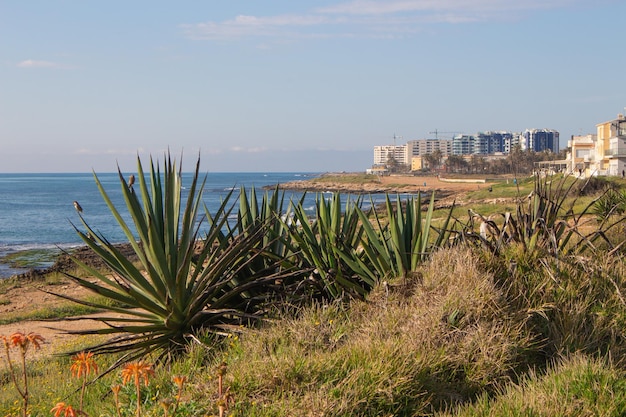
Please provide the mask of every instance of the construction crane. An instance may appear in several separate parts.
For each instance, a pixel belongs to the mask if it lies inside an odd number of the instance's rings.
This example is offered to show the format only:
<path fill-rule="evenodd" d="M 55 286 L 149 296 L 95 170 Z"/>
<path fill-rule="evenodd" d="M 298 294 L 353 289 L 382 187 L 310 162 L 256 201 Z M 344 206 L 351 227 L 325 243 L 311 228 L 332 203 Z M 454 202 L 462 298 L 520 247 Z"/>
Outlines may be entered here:
<path fill-rule="evenodd" d="M 456 134 L 463 133 L 463 132 L 445 131 L 438 131 L 437 129 L 433 130 L 435 131 L 429 132 L 429 134 L 433 134 L 435 135 L 435 139 L 436 139 L 440 138 L 438 136 L 440 133 L 443 134 L 451 135 L 452 137 L 456 135 Z"/>

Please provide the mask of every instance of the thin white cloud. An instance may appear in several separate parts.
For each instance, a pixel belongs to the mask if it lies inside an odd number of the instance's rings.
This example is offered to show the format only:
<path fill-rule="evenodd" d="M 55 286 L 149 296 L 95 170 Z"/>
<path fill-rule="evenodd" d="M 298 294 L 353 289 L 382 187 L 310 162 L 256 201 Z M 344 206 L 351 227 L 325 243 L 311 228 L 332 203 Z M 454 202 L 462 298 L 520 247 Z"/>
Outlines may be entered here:
<path fill-rule="evenodd" d="M 454 12 L 461 15 L 488 14 L 500 14 L 505 12 L 554 8 L 580 3 L 580 0 L 471 0 L 409 0 L 387 1 L 363 0 L 352 1 L 317 9 L 317 13 L 328 14 L 369 15 L 385 15 L 401 13 L 427 13 Z"/>
<path fill-rule="evenodd" d="M 111 155 L 130 156 L 137 155 L 145 152 L 144 148 L 132 149 L 94 149 L 83 148 L 75 150 L 74 154 L 96 156 L 103 155 L 107 156 Z"/>
<path fill-rule="evenodd" d="M 315 27 L 329 23 L 330 18 L 320 15 L 281 15 L 265 17 L 261 17 L 244 15 L 238 15 L 234 19 L 221 22 L 209 22 L 181 25 L 187 36 L 193 39 L 201 39 L 218 40 L 249 37 L 255 36 L 278 36 L 284 34 L 285 30 L 291 30 L 300 27 Z"/>
<path fill-rule="evenodd" d="M 302 15 L 288 14 L 269 16 L 260 16 L 240 15 L 222 22 L 212 21 L 194 24 L 181 25 L 187 37 L 200 40 L 228 40 L 264 37 L 285 38 L 377 37 L 382 38 L 400 37 L 420 31 L 423 26 L 438 23 L 455 24 L 507 19 L 511 20 L 523 18 L 533 11 L 569 7 L 582 4 L 581 0 L 400 0 L 354 0 L 312 10 Z"/>
<path fill-rule="evenodd" d="M 258 147 L 246 148 L 240 146 L 236 146 L 229 149 L 233 152 L 242 153 L 262 153 L 267 151 L 267 148 L 262 147 Z"/>
<path fill-rule="evenodd" d="M 40 61 L 28 59 L 29 60 L 25 60 L 18 63 L 17 66 L 21 68 L 54 68 L 57 66 L 55 63 L 48 61 Z"/>
<path fill-rule="evenodd" d="M 20 68 L 40 68 L 63 69 L 70 69 L 73 67 L 66 65 L 50 61 L 38 60 L 27 59 L 18 63 L 16 66 Z"/>

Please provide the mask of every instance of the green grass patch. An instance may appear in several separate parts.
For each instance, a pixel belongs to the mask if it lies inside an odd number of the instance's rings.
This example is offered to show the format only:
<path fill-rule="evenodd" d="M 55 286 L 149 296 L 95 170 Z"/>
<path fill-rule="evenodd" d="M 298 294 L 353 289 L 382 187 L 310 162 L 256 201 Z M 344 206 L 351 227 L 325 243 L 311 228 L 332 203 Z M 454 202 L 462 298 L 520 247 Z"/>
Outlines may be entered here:
<path fill-rule="evenodd" d="M 330 183 L 353 184 L 380 183 L 380 179 L 379 176 L 371 174 L 327 174 L 313 179 L 309 181 L 316 183 Z"/>
<path fill-rule="evenodd" d="M 59 319 L 97 313 L 103 310 L 70 302 L 66 302 L 60 305 L 52 307 L 38 309 L 34 309 L 24 313 L 6 313 L 0 317 L 0 325 L 5 325 L 24 321 L 43 320 Z M 113 302 L 101 296 L 91 296 L 86 298 L 86 301 L 98 303 L 107 303 L 113 306 Z M 118 308 L 123 305 L 117 304 Z M 7 304 L 10 304 L 10 300 L 8 300 Z"/>
<path fill-rule="evenodd" d="M 4 325 L 18 322 L 27 321 L 40 320 L 57 319 L 95 313 L 101 310 L 83 306 L 72 303 L 68 303 L 59 306 L 33 310 L 26 313 L 15 313 L 17 314 L 7 313 L 0 318 L 0 325 Z"/>
<path fill-rule="evenodd" d="M 26 269 L 48 267 L 52 265 L 56 260 L 59 254 L 61 253 L 59 249 L 32 249 L 11 253 L 0 257 L 0 262 L 8 264 L 13 267 Z"/>
<path fill-rule="evenodd" d="M 626 376 L 623 371 L 605 361 L 582 356 L 574 356 L 560 361 L 558 365 L 554 366 L 544 375 L 531 372 L 518 384 L 513 384 L 506 388 L 502 394 L 494 397 L 483 395 L 476 402 L 453 413 L 436 414 L 440 417 L 517 416 L 622 416 L 626 414 Z"/>
<path fill-rule="evenodd" d="M 322 303 L 290 311 L 257 329 L 244 328 L 223 339 L 208 335 L 198 337 L 205 345 L 193 344 L 178 360 L 157 369 L 148 386 L 141 386 L 143 415 L 163 415 L 161 401 L 176 397 L 176 388 L 171 376 L 184 374 L 188 379 L 180 403 L 179 416 L 219 415 L 218 369 L 224 361 L 223 388 L 233 395 L 227 415 L 244 416 L 318 415 L 323 416 L 427 415 L 448 416 L 523 416 L 594 415 L 619 416 L 626 412 L 626 378 L 620 364 L 625 363 L 626 351 L 614 339 L 626 325 L 626 310 L 615 288 L 625 289 L 624 263 L 595 258 L 580 266 L 534 262 L 522 251 L 510 251 L 501 258 L 468 247 L 440 250 L 413 275 L 378 286 L 364 301 Z M 80 383 L 69 374 L 70 358 L 64 357 L 32 362 L 30 366 L 32 415 L 47 415 L 57 401 L 77 405 Z M 116 415 L 110 387 L 121 382 L 119 369 L 88 385 L 84 410 L 90 415 Z M 6 372 L 0 372 L 0 408 L 8 415 L 19 415 L 15 401 L 18 397 Z M 130 385 L 121 389 L 122 416 L 134 414 L 135 391 Z M 105 355 L 97 357 L 101 371 L 114 362 L 115 356 Z M 508 276 L 509 259 L 516 259 L 518 271 Z M 63 346 L 54 351 L 77 350 L 81 346 Z M 600 358 L 611 357 L 615 365 Z"/>

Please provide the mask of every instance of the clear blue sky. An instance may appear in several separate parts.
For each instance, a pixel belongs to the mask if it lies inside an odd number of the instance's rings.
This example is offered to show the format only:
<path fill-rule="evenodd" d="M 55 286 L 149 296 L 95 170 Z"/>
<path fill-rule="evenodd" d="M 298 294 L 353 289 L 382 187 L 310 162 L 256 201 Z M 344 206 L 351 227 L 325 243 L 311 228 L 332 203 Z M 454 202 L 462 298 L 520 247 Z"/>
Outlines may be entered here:
<path fill-rule="evenodd" d="M 203 171 L 362 171 L 373 162 L 373 146 L 392 143 L 394 132 L 402 141 L 432 137 L 431 131 L 474 133 L 485 130 L 521 131 L 527 128 L 551 128 L 560 131 L 562 148 L 571 134 L 595 133 L 595 124 L 615 118 L 626 106 L 626 57 L 624 53 L 626 2 L 619 0 L 314 0 L 98 1 L 0 0 L 0 172 L 110 172 L 119 164 L 125 171 L 134 168 L 136 154 L 162 156 L 166 149 L 192 163 L 200 152 Z"/>

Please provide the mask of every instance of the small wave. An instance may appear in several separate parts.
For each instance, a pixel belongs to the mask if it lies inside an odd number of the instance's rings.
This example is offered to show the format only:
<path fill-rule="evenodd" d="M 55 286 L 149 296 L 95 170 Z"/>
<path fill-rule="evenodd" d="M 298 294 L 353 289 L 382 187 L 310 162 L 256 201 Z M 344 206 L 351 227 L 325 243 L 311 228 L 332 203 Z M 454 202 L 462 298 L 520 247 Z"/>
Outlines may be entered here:
<path fill-rule="evenodd" d="M 12 244 L 4 243 L 0 243 L 0 253 L 10 253 L 26 251 L 37 250 L 71 249 L 84 245 L 80 243 L 18 243 Z"/>

